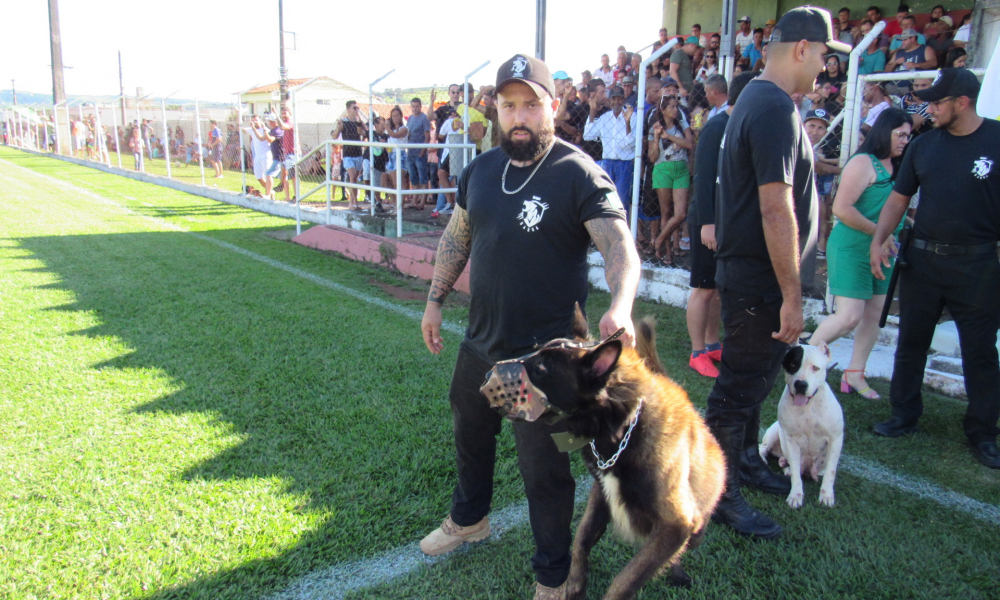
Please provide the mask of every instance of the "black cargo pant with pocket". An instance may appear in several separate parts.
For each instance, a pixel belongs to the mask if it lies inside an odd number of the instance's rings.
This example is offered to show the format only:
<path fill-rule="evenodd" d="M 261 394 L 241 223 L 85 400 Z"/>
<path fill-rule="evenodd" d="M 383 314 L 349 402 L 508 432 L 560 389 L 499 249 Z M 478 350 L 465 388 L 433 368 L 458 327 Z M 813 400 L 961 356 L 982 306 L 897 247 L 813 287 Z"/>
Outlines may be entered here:
<path fill-rule="evenodd" d="M 568 577 L 571 561 L 571 524 L 574 508 L 575 482 L 571 472 L 568 453 L 560 453 L 551 437 L 552 433 L 566 431 L 564 421 L 551 426 L 541 422 L 515 421 L 513 427 L 519 467 L 527 497 L 530 523 L 536 546 L 531 562 L 538 581 L 547 587 L 559 587 Z M 449 392 L 455 438 L 458 482 L 452 497 L 451 518 L 459 526 L 470 526 L 482 520 L 491 510 L 497 440 L 503 419 L 490 405 L 480 389 L 493 365 L 464 348 L 460 348 Z"/>

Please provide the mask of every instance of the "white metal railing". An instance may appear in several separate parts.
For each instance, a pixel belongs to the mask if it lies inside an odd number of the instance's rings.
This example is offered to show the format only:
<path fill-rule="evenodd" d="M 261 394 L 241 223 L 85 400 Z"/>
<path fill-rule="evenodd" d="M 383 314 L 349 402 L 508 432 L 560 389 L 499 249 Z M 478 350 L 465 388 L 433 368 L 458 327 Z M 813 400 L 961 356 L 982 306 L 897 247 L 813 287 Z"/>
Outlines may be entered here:
<path fill-rule="evenodd" d="M 849 152 L 845 155 L 842 144 L 841 165 L 845 164 L 847 159 L 855 152 L 860 144 L 858 134 L 860 130 L 863 94 L 862 90 L 864 85 L 870 81 L 900 81 L 920 79 L 935 79 L 939 73 L 939 69 L 922 71 L 904 71 L 857 76 L 857 89 L 854 94 L 850 113 L 854 120 L 849 123 L 851 136 L 848 148 Z M 985 74 L 984 68 L 967 69 L 981 79 Z M 848 128 L 845 127 L 845 134 Z"/>
<path fill-rule="evenodd" d="M 327 189 L 326 208 L 328 225 L 332 220 L 332 200 L 331 187 L 342 187 L 368 191 L 371 200 L 370 214 L 374 215 L 374 193 L 394 194 L 396 198 L 396 237 L 402 237 L 403 213 L 403 195 L 435 195 L 441 193 L 456 193 L 458 188 L 436 188 L 403 190 L 402 185 L 403 162 L 405 155 L 402 150 L 415 149 L 461 149 L 474 153 L 476 145 L 471 143 L 395 143 L 342 140 L 326 140 L 297 160 L 295 167 L 296 234 L 301 234 L 301 201 L 321 189 Z M 396 181 L 396 189 L 386 188 L 376 185 L 334 180 L 331 167 L 331 150 L 333 146 L 356 146 L 394 150 Z M 298 175 L 299 167 L 321 151 L 324 153 L 324 180 L 318 185 L 304 194 L 301 193 L 300 179 Z"/>
<path fill-rule="evenodd" d="M 638 233 L 638 209 L 642 196 L 642 163 L 643 149 L 645 145 L 644 127 L 645 119 L 644 113 L 646 78 L 646 67 L 664 54 L 674 48 L 677 44 L 677 39 L 673 38 L 642 62 L 639 67 L 639 78 L 635 113 L 636 117 L 635 150 L 633 171 L 632 194 L 630 220 L 630 228 L 634 240 Z"/>
<path fill-rule="evenodd" d="M 873 28 L 858 44 L 850 53 L 848 61 L 848 72 L 847 92 L 845 100 L 845 125 L 842 133 L 840 159 L 840 167 L 843 168 L 850 154 L 855 118 L 855 100 L 858 95 L 857 83 L 860 57 L 878 37 L 886 27 L 886 22 L 883 20 L 878 22 Z"/>

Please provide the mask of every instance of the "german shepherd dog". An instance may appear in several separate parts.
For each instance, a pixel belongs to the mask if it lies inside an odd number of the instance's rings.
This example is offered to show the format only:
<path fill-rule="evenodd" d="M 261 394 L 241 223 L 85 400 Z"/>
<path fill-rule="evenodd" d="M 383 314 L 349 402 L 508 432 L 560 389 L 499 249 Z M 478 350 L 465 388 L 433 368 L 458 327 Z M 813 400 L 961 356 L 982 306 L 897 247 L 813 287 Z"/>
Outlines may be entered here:
<path fill-rule="evenodd" d="M 673 584 L 687 586 L 692 582 L 679 563 L 682 553 L 699 545 L 725 485 L 725 455 L 681 387 L 666 376 L 655 347 L 655 319 L 647 317 L 637 325 L 637 352 L 615 339 L 590 348 L 564 342 L 589 340 L 588 325 L 579 309 L 573 331 L 577 340 L 553 340 L 524 362 L 526 371 L 551 404 L 565 412 L 569 434 L 594 441 L 592 447 L 584 446 L 581 454 L 595 480 L 584 515 L 573 542 L 572 564 L 567 583 L 567 599 L 578 600 L 586 598 L 590 551 L 606 531 L 609 522 L 620 537 L 642 547 L 609 587 L 604 599 L 631 599 L 648 581 L 669 567 Z"/>

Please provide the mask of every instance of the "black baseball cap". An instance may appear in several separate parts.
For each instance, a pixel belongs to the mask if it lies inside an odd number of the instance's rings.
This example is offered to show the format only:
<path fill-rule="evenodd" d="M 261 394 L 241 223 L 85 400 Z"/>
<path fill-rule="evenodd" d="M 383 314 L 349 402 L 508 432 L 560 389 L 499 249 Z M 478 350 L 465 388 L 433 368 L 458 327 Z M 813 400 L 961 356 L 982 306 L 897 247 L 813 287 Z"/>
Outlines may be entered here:
<path fill-rule="evenodd" d="M 852 51 L 852 47 L 842 42 L 837 41 L 833 36 L 830 12 L 822 8 L 811 6 L 801 6 L 788 11 L 776 24 L 770 39 L 771 42 L 795 43 L 803 40 L 811 42 L 825 43 L 831 51 L 848 54 Z"/>
<path fill-rule="evenodd" d="M 948 97 L 954 97 L 965 96 L 971 99 L 977 99 L 980 92 L 981 85 L 977 77 L 971 72 L 964 68 L 942 68 L 932 87 L 922 90 L 914 90 L 912 94 L 921 100 L 929 102 L 936 102 Z"/>
<path fill-rule="evenodd" d="M 807 122 L 810 120 L 820 120 L 824 122 L 828 125 L 830 124 L 829 114 L 826 110 L 822 109 L 812 109 L 807 112 L 805 119 L 803 119 L 803 122 Z"/>
<path fill-rule="evenodd" d="M 512 81 L 519 81 L 529 85 L 540 98 L 546 93 L 549 97 L 555 98 L 553 78 L 544 62 L 531 56 L 519 54 L 514 56 L 501 65 L 497 73 L 494 95 L 499 94 L 503 86 Z"/>
<path fill-rule="evenodd" d="M 620 87 L 616 86 L 611 89 L 609 94 L 609 98 L 620 97 L 624 97 L 625 95 L 623 89 Z"/>

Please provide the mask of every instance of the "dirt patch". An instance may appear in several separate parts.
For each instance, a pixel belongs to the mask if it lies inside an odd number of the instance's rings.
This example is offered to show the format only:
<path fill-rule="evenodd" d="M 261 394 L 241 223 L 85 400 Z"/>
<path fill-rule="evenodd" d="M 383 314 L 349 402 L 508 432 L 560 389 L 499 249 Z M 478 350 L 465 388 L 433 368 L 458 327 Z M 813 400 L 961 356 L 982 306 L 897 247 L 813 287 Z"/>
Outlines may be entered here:
<path fill-rule="evenodd" d="M 427 296 L 427 292 L 408 289 L 372 279 L 368 279 L 368 283 L 377 287 L 394 298 L 400 300 L 425 300 Z"/>
<path fill-rule="evenodd" d="M 264 235 L 271 238 L 282 241 L 289 241 L 297 235 L 294 229 L 286 229 L 282 230 L 270 231 L 264 232 Z"/>

